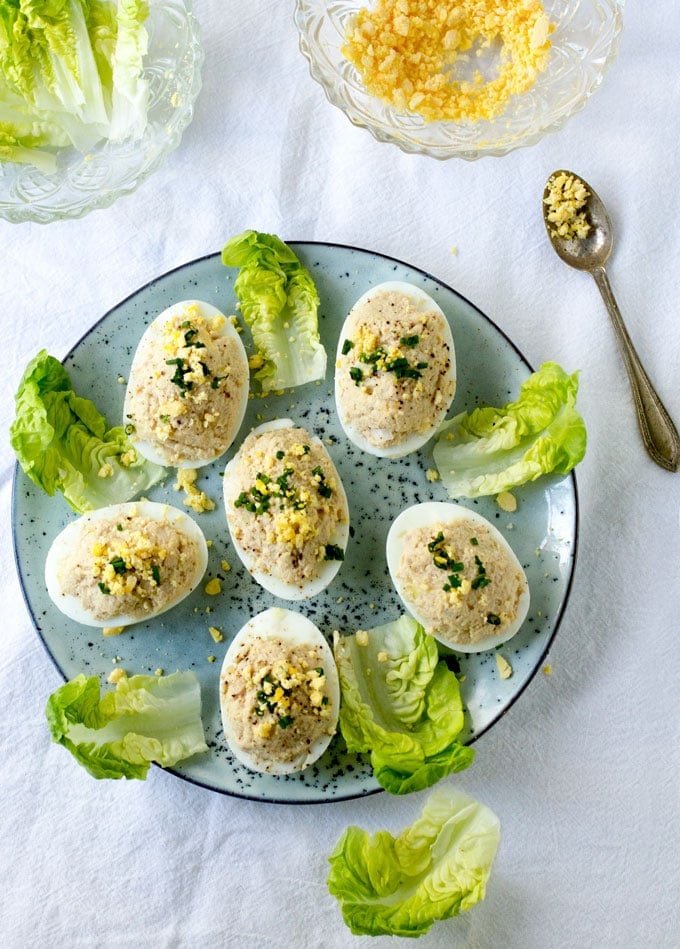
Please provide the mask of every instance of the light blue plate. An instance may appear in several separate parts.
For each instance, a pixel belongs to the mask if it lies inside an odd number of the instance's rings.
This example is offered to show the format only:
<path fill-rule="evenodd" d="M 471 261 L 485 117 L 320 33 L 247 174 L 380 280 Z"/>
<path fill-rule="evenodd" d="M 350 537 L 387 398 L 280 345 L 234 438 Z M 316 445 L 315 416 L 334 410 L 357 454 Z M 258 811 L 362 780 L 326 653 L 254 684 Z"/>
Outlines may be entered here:
<path fill-rule="evenodd" d="M 256 800 L 294 803 L 334 801 L 362 796 L 380 790 L 364 757 L 348 755 L 338 734 L 321 760 L 298 776 L 269 776 L 249 772 L 232 758 L 221 734 L 218 687 L 222 659 L 233 634 L 255 613 L 281 602 L 260 588 L 244 570 L 230 545 L 222 504 L 221 474 L 239 441 L 223 460 L 200 471 L 199 486 L 218 503 L 215 511 L 196 516 L 212 546 L 207 577 L 222 576 L 222 594 L 209 598 L 200 587 L 173 611 L 112 638 L 65 619 L 48 598 L 43 581 L 44 560 L 53 537 L 75 516 L 61 497 L 50 498 L 34 486 L 17 466 L 13 499 L 13 529 L 16 559 L 26 602 L 38 633 L 59 671 L 68 680 L 80 673 L 100 675 L 102 684 L 117 665 L 131 674 L 193 669 L 201 682 L 205 730 L 210 751 L 172 769 L 177 776 L 221 792 Z M 407 280 L 423 288 L 439 303 L 451 322 L 457 358 L 458 384 L 452 413 L 483 404 L 501 404 L 514 397 L 532 367 L 494 323 L 452 289 L 425 273 L 402 262 L 365 250 L 323 243 L 291 243 L 315 281 L 321 298 L 320 331 L 329 356 L 327 380 L 276 396 L 251 399 L 242 432 L 266 420 L 284 416 L 322 437 L 339 471 L 350 502 L 352 533 L 344 564 L 331 586 L 313 601 L 294 604 L 327 634 L 371 627 L 397 618 L 403 611 L 390 582 L 383 549 L 390 522 L 405 506 L 430 499 L 447 500 L 443 486 L 428 481 L 426 471 L 433 466 L 430 446 L 406 459 L 388 460 L 365 455 L 348 442 L 338 422 L 333 401 L 333 356 L 342 322 L 356 299 L 373 285 L 388 280 Z M 467 714 L 464 740 L 474 742 L 509 709 L 542 664 L 568 601 L 576 553 L 578 509 L 575 477 L 560 478 L 547 477 L 514 492 L 519 502 L 515 514 L 502 513 L 493 499 L 463 501 L 488 518 L 504 533 L 526 570 L 531 593 L 530 613 L 521 631 L 500 650 L 512 665 L 513 675 L 504 681 L 498 674 L 495 651 L 458 657 Z M 210 302 L 227 314 L 236 312 L 233 282 L 236 271 L 223 267 L 218 253 L 187 264 L 142 287 L 103 317 L 75 346 L 64 362 L 78 393 L 90 397 L 113 424 L 121 424 L 124 388 L 117 380 L 127 376 L 136 346 L 146 326 L 159 312 L 178 300 L 193 298 Z M 183 495 L 174 491 L 174 475 L 149 493 L 149 498 L 182 506 Z M 223 631 L 225 641 L 216 644 L 208 631 L 211 625 Z M 222 570 L 223 559 L 232 564 L 229 572 Z"/>

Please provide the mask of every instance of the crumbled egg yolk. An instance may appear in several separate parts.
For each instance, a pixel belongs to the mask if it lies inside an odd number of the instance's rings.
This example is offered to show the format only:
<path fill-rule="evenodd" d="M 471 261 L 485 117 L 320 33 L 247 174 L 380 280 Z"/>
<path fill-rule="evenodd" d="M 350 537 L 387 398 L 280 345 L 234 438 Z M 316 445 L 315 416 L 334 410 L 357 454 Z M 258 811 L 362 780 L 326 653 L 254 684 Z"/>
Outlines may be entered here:
<path fill-rule="evenodd" d="M 500 678 L 504 680 L 509 678 L 513 675 L 513 670 L 511 665 L 506 658 L 499 653 L 496 653 L 496 662 Z"/>
<path fill-rule="evenodd" d="M 221 581 L 218 577 L 214 577 L 207 582 L 204 587 L 204 591 L 207 595 L 212 596 L 218 595 L 222 589 Z"/>
<path fill-rule="evenodd" d="M 98 582 L 101 592 L 106 595 L 121 596 L 133 594 L 140 583 L 146 582 L 158 587 L 161 581 L 162 565 L 168 555 L 166 549 L 139 531 L 134 531 L 120 542 L 110 543 L 97 541 L 92 545 L 93 565 L 93 578 Z"/>
<path fill-rule="evenodd" d="M 196 402 L 207 402 L 206 387 L 216 388 L 229 376 L 230 367 L 225 365 L 211 371 L 205 363 L 204 352 L 208 342 L 218 334 L 226 322 L 226 318 L 221 314 L 208 318 L 202 316 L 196 304 L 190 304 L 182 314 L 167 322 L 163 328 L 163 347 L 167 356 L 166 363 L 174 371 L 172 379 L 179 391 L 178 397 L 169 401 L 162 406 L 159 415 L 160 421 L 169 426 L 172 419 L 182 415 L 187 411 L 184 402 L 187 397 Z M 204 426 L 208 427 L 218 418 L 207 413 L 204 417 Z"/>
<path fill-rule="evenodd" d="M 590 194 L 582 180 L 575 176 L 564 173 L 559 173 L 552 176 L 548 181 L 544 203 L 547 207 L 547 221 L 553 225 L 552 234 L 565 239 L 585 239 L 591 229 L 584 209 Z"/>
<path fill-rule="evenodd" d="M 217 628 L 213 626 L 209 628 L 209 632 L 212 638 L 216 643 L 223 641 L 224 637 L 222 632 Z"/>
<path fill-rule="evenodd" d="M 378 0 L 372 12 L 363 7 L 351 20 L 342 53 L 358 70 L 368 92 L 400 110 L 418 114 L 428 121 L 448 120 L 473 122 L 494 117 L 502 112 L 511 96 L 527 91 L 546 67 L 550 49 L 550 34 L 554 30 L 540 0 L 524 0 L 520 3 L 503 0 L 459 0 L 447 3 L 440 0 Z M 479 64 L 483 55 L 492 53 L 499 43 L 501 48 L 495 71 L 489 67 L 487 79 L 477 67 L 468 79 L 456 79 L 455 69 L 468 67 L 474 54 Z"/>
<path fill-rule="evenodd" d="M 517 510 L 517 501 L 514 495 L 508 491 L 503 491 L 498 494 L 496 498 L 496 502 L 501 509 L 509 514 Z"/>
<path fill-rule="evenodd" d="M 285 658 L 269 664 L 265 663 L 255 670 L 251 667 L 246 670 L 245 680 L 254 686 L 255 698 L 255 706 L 252 713 L 261 718 L 267 711 L 272 717 L 257 723 L 254 728 L 254 732 L 257 737 L 264 739 L 271 737 L 276 726 L 285 728 L 294 721 L 295 712 L 300 705 L 306 705 L 320 718 L 328 718 L 332 711 L 325 693 L 326 677 L 322 667 L 310 668 L 305 660 L 293 664 Z M 309 656 L 315 658 L 313 651 Z"/>
<path fill-rule="evenodd" d="M 321 512 L 325 506 L 325 502 L 337 488 L 333 479 L 327 479 L 324 470 L 319 466 L 313 470 L 311 480 L 316 489 L 315 498 L 305 487 L 298 487 L 293 483 L 296 473 L 294 465 L 289 464 L 290 458 L 300 458 L 310 453 L 309 445 L 297 443 L 275 456 L 267 456 L 261 452 L 256 453 L 263 469 L 257 476 L 251 488 L 240 495 L 235 502 L 235 507 L 243 507 L 256 515 L 267 511 L 272 515 L 270 527 L 267 534 L 267 542 L 300 549 L 317 534 Z M 326 549 L 322 546 L 319 550 L 319 559 L 324 559 Z M 282 464 L 284 469 L 279 473 Z"/>
<path fill-rule="evenodd" d="M 213 510 L 216 506 L 214 501 L 206 495 L 206 493 L 198 488 L 196 483 L 198 476 L 197 470 L 186 468 L 177 470 L 177 479 L 174 486 L 176 491 L 184 490 L 186 495 L 183 503 L 197 513 Z"/>

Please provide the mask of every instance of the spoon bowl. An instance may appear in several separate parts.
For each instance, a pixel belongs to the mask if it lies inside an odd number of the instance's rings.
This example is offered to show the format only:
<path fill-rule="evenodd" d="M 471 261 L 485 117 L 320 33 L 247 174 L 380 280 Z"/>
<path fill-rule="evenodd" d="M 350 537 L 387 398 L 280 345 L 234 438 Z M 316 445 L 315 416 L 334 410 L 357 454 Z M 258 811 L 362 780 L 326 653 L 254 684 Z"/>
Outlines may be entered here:
<path fill-rule="evenodd" d="M 677 471 L 680 466 L 680 437 L 643 367 L 625 326 L 604 268 L 613 249 L 613 230 L 611 221 L 604 204 L 593 188 L 572 172 L 558 169 L 548 178 L 543 195 L 543 219 L 549 239 L 558 256 L 569 266 L 590 273 L 595 280 L 608 310 L 623 356 L 630 383 L 640 429 L 644 444 L 653 461 L 667 470 Z M 563 187 L 561 195 L 555 196 L 555 187 L 561 183 Z M 559 228 L 552 216 L 556 215 L 563 224 Z"/>
<path fill-rule="evenodd" d="M 613 229 L 611 220 L 603 202 L 593 189 L 571 172 L 559 169 L 551 175 L 545 187 L 543 203 L 544 219 L 549 237 L 558 256 L 571 267 L 589 272 L 596 267 L 604 267 L 613 249 Z M 558 175 L 582 181 L 588 193 L 584 208 L 589 227 L 586 237 L 582 238 L 560 236 L 556 231 L 555 226 L 548 219 L 550 206 L 548 202 L 551 183 Z"/>

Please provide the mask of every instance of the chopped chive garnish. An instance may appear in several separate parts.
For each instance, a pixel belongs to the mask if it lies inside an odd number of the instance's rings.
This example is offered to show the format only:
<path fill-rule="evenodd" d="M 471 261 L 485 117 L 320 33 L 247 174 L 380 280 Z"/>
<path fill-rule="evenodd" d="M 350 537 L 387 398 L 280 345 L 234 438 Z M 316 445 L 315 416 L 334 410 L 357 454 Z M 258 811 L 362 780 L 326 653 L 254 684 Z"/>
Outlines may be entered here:
<path fill-rule="evenodd" d="M 344 550 L 338 546 L 331 544 L 326 544 L 324 550 L 324 561 L 344 561 Z"/>
<path fill-rule="evenodd" d="M 428 550 L 432 555 L 433 565 L 439 569 L 449 571 L 447 582 L 443 587 L 445 592 L 460 588 L 462 584 L 462 580 L 459 575 L 464 569 L 464 563 L 456 560 L 449 553 L 444 545 L 444 534 L 440 530 L 437 535 L 428 543 Z"/>
<path fill-rule="evenodd" d="M 486 569 L 478 555 L 475 555 L 475 562 L 478 569 L 478 574 L 471 582 L 472 589 L 479 589 L 485 587 L 491 582 L 490 578 L 486 575 Z"/>
<path fill-rule="evenodd" d="M 486 576 L 482 575 L 483 576 L 478 576 L 471 581 L 471 587 L 476 590 L 484 587 L 490 584 L 491 580 Z"/>
<path fill-rule="evenodd" d="M 190 370 L 190 368 L 184 365 L 184 360 L 180 357 L 177 358 L 166 360 L 166 365 L 175 366 L 175 372 L 171 378 L 171 382 L 179 387 L 183 396 L 186 391 L 192 388 L 192 382 L 185 382 L 184 377 Z"/>
<path fill-rule="evenodd" d="M 109 595 L 111 591 L 110 590 L 110 589 L 107 585 L 102 582 L 101 581 L 98 585 L 100 590 L 102 594 Z"/>
<path fill-rule="evenodd" d="M 154 582 L 158 587 L 160 584 L 160 569 L 158 565 L 154 564 L 151 569 L 152 577 Z"/>
<path fill-rule="evenodd" d="M 409 336 L 401 337 L 400 342 L 403 345 L 412 348 L 416 346 L 420 341 L 419 335 L 413 335 Z"/>
<path fill-rule="evenodd" d="M 349 371 L 350 378 L 354 381 L 357 387 L 363 379 L 363 374 L 362 370 L 358 367 L 351 367 Z"/>
<path fill-rule="evenodd" d="M 125 572 L 127 568 L 126 564 L 123 558 L 119 556 L 113 558 L 110 562 L 110 564 L 113 568 L 115 573 L 119 575 Z"/>
<path fill-rule="evenodd" d="M 437 547 L 443 542 L 444 538 L 443 532 L 440 531 L 427 545 L 430 552 L 434 552 L 436 547 Z"/>
<path fill-rule="evenodd" d="M 498 626 L 501 624 L 501 619 L 497 614 L 489 612 L 486 618 L 486 622 L 491 625 Z"/>
<path fill-rule="evenodd" d="M 280 728 L 285 729 L 290 726 L 293 722 L 293 718 L 289 715 L 285 715 L 280 718 L 278 722 Z"/>
<path fill-rule="evenodd" d="M 345 339 L 343 343 L 342 349 L 341 351 L 342 355 L 346 355 L 350 352 L 354 345 L 354 343 L 349 339 Z"/>

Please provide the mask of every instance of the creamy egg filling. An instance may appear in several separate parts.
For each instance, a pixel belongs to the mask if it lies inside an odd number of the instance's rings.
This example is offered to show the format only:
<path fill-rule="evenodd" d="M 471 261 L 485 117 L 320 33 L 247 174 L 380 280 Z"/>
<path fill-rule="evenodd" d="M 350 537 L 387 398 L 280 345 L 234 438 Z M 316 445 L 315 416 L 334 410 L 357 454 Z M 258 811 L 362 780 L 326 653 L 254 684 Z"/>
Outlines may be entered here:
<path fill-rule="evenodd" d="M 426 435 L 438 424 L 450 405 L 455 389 L 455 377 L 449 331 L 445 318 L 436 308 L 422 312 L 422 305 L 399 290 L 378 290 L 355 305 L 344 325 L 336 366 L 336 396 L 341 419 L 348 430 L 376 449 L 392 448 L 411 436 Z"/>
<path fill-rule="evenodd" d="M 504 548 L 485 526 L 458 520 L 448 524 L 442 523 L 414 528 L 405 535 L 397 569 L 397 576 L 404 593 L 429 630 L 454 644 L 476 643 L 502 632 L 517 618 L 520 600 L 524 587 L 524 577 Z"/>
<path fill-rule="evenodd" d="M 312 646 L 291 644 L 282 639 L 253 636 L 240 647 L 233 663 L 223 672 L 222 697 L 224 710 L 233 728 L 233 740 L 242 750 L 251 754 L 259 762 L 292 762 L 309 753 L 310 747 L 324 735 L 332 734 L 335 729 L 333 708 L 320 650 Z"/>
<path fill-rule="evenodd" d="M 103 622 L 122 615 L 138 618 L 149 617 L 178 598 L 181 591 L 189 589 L 196 574 L 200 557 L 198 544 L 171 522 L 138 515 L 112 519 L 97 519 L 84 527 L 77 542 L 69 552 L 60 566 L 62 593 L 76 598 L 84 610 L 95 619 Z"/>
<path fill-rule="evenodd" d="M 344 548 L 334 542 L 339 524 L 347 521 L 346 503 L 332 464 L 324 450 L 301 429 L 283 428 L 249 436 L 239 453 L 235 477 L 238 488 L 228 502 L 228 513 L 235 538 L 253 559 L 255 568 L 279 577 L 286 582 L 299 583 L 318 575 L 320 565 L 325 561 L 344 559 Z"/>
<path fill-rule="evenodd" d="M 158 332 L 142 339 L 133 360 L 126 403 L 128 430 L 137 443 L 149 443 L 170 465 L 219 456 L 228 448 L 236 434 L 248 388 L 248 364 L 239 339 L 233 332 L 224 332 L 228 320 L 222 314 L 203 316 L 199 304 L 188 304 L 164 322 Z"/>

